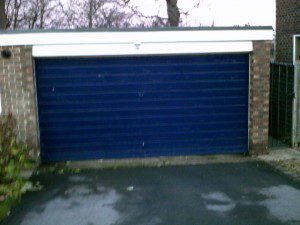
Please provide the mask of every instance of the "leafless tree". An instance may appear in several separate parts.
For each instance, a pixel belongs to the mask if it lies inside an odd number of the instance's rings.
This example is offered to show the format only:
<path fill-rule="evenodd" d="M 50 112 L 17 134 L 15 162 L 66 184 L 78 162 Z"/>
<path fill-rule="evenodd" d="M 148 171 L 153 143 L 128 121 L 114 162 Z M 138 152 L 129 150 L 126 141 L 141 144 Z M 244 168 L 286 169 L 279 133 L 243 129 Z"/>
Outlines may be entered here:
<path fill-rule="evenodd" d="M 0 29 L 6 29 L 6 21 L 5 6 L 5 0 L 0 0 Z"/>
<path fill-rule="evenodd" d="M 161 17 L 159 14 L 155 15 L 143 15 L 135 5 L 129 4 L 130 0 L 69 0 L 65 1 L 57 0 L 6 0 L 5 12 L 6 18 L 6 28 L 11 29 L 25 29 L 72 28 L 113 28 L 126 27 L 150 27 L 157 26 L 161 27 L 166 26 L 179 26 L 181 22 L 179 17 L 182 15 L 188 16 L 188 12 L 184 12 L 177 7 L 177 0 L 166 0 L 168 17 Z M 0 0 L 3 4 L 4 0 Z"/>
<path fill-rule="evenodd" d="M 59 0 L 6 0 L 6 12 L 7 18 L 6 27 L 10 29 L 19 29 L 23 28 L 32 29 L 42 29 L 46 28 L 51 27 L 52 21 L 55 19 L 54 12 L 57 7 Z"/>
<path fill-rule="evenodd" d="M 19 28 L 19 23 L 21 20 L 21 9 L 24 2 L 24 0 L 7 0 L 6 3 L 6 27 L 8 28 L 15 29 Z"/>
<path fill-rule="evenodd" d="M 155 16 L 155 21 L 154 19 L 153 24 L 154 26 L 163 23 L 163 25 L 175 26 L 179 26 L 180 20 L 180 12 L 177 4 L 177 0 L 166 0 L 167 8 L 168 20 L 167 18 L 168 23 L 164 23 L 165 21 L 165 19 L 158 16 Z M 131 1 L 129 0 L 123 0 L 124 3 L 127 4 Z"/>
<path fill-rule="evenodd" d="M 167 6 L 168 19 L 169 23 L 170 26 L 174 26 L 178 27 L 179 26 L 180 18 L 180 14 L 179 9 L 177 5 L 177 0 L 166 0 Z"/>
<path fill-rule="evenodd" d="M 64 16 L 64 20 L 61 25 L 61 27 L 78 28 L 114 28 L 134 26 L 140 26 L 139 19 L 134 8 L 127 5 L 121 0 L 71 0 L 66 4 L 61 4 L 61 8 Z"/>
<path fill-rule="evenodd" d="M 56 18 L 56 10 L 59 4 L 59 1 L 55 0 L 32 0 L 31 5 L 30 3 L 27 9 L 27 12 L 24 19 L 25 26 L 27 26 L 31 29 L 35 28 L 42 29 L 47 28 L 51 28 L 53 22 Z"/>

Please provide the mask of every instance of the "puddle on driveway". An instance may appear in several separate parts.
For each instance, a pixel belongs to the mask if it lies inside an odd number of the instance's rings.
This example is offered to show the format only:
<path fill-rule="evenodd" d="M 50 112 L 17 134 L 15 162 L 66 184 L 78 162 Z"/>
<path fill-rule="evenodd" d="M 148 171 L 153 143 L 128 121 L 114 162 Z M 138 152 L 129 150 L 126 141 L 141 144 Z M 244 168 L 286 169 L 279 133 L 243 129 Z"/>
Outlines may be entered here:
<path fill-rule="evenodd" d="M 278 219 L 283 222 L 294 221 L 300 221 L 300 190 L 297 189 L 293 187 L 286 185 L 282 185 L 278 186 L 274 186 L 266 188 L 263 188 L 259 193 L 267 197 L 267 199 L 259 203 L 264 206 L 269 210 L 270 214 Z"/>
<path fill-rule="evenodd" d="M 97 194 L 91 191 L 87 186 L 81 185 L 75 185 L 66 191 L 66 198 L 62 197 L 56 198 L 47 202 L 47 204 L 39 206 L 43 209 L 41 212 L 37 211 L 32 211 L 27 214 L 21 223 L 22 225 L 45 224 L 46 220 L 48 225 L 56 225 L 61 224 L 62 221 L 65 221 L 65 224 L 71 225 L 86 224 L 99 224 L 99 220 L 104 225 L 110 225 L 115 223 L 120 220 L 121 216 L 119 212 L 114 209 L 116 202 L 120 200 L 121 196 L 114 189 L 106 190 Z"/>
<path fill-rule="evenodd" d="M 253 189 L 252 192 L 247 192 L 247 194 L 251 194 L 255 193 L 261 195 L 265 198 L 264 200 L 254 201 L 246 201 L 241 199 L 233 200 L 227 195 L 221 192 L 213 192 L 201 195 L 202 199 L 204 200 L 204 204 L 207 210 L 217 213 L 228 213 L 233 210 L 237 204 L 244 205 L 249 205 L 256 206 L 254 205 L 264 206 L 268 210 L 269 214 L 283 223 L 288 222 L 296 222 L 300 221 L 300 190 L 288 185 L 281 185 L 277 186 L 273 186 L 265 188 L 258 190 Z"/>
<path fill-rule="evenodd" d="M 227 195 L 221 192 L 214 192 L 207 194 L 203 194 L 200 196 L 204 199 L 209 200 L 213 200 L 223 202 L 230 202 L 231 200 Z"/>
<path fill-rule="evenodd" d="M 216 212 L 221 213 L 225 213 L 234 209 L 236 205 L 237 204 L 224 193 L 218 192 L 212 192 L 214 193 L 202 194 L 201 196 L 205 201 L 206 202 L 205 205 L 207 210 Z"/>

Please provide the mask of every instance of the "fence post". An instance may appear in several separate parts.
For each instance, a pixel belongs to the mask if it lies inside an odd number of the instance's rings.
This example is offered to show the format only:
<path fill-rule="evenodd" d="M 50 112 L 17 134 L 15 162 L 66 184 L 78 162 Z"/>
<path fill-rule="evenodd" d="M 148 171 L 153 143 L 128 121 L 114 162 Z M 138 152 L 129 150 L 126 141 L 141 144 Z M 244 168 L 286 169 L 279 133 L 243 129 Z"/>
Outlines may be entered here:
<path fill-rule="evenodd" d="M 297 120 L 299 120 L 298 115 L 299 117 L 299 102 L 298 104 L 299 98 L 299 91 L 298 89 L 299 85 L 298 86 L 300 71 L 300 65 L 298 61 L 296 61 L 294 65 L 294 91 L 293 109 L 293 113 L 292 124 L 293 122 L 292 131 L 292 147 L 297 147 L 296 145 L 300 144 L 298 139 L 299 137 L 298 131 L 299 133 L 299 124 L 298 126 L 299 121 Z"/>
<path fill-rule="evenodd" d="M 281 77 L 281 65 L 279 65 L 278 68 L 278 78 L 277 95 L 277 122 L 276 131 L 277 141 L 276 139 L 277 143 L 278 143 L 280 139 L 280 131 L 279 133 L 280 127 L 280 93 Z"/>
<path fill-rule="evenodd" d="M 271 136 L 272 137 L 271 139 L 272 141 L 271 146 L 273 146 L 273 120 L 272 121 L 273 115 L 273 94 L 272 96 L 273 90 L 273 77 L 274 69 L 274 65 L 272 62 L 270 65 L 270 85 L 269 102 L 269 136 Z"/>
<path fill-rule="evenodd" d="M 287 125 L 288 111 L 288 99 L 289 95 L 288 90 L 288 84 L 289 70 L 289 66 L 286 66 L 285 75 L 286 79 L 285 80 L 285 110 L 284 115 L 285 113 L 284 118 L 285 124 L 284 131 L 284 135 L 285 141 L 288 137 L 287 132 L 288 134 L 287 127 L 288 123 Z"/>

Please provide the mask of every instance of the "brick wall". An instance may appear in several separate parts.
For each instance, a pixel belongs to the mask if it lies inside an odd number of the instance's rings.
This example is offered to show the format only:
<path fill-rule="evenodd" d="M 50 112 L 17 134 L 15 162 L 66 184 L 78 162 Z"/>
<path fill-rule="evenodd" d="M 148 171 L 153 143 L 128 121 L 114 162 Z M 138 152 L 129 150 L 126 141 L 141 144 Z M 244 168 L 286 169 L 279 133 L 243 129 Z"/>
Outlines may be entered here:
<path fill-rule="evenodd" d="M 263 154 L 267 153 L 268 147 L 268 137 L 269 115 L 269 91 L 270 61 L 270 57 L 271 41 L 254 41 L 253 44 L 253 52 L 251 55 L 251 64 L 250 87 L 250 140 L 249 146 L 250 154 L 254 155 Z"/>
<path fill-rule="evenodd" d="M 276 61 L 288 63 L 292 63 L 293 59 L 293 34 L 300 34 L 300 0 L 277 0 L 276 13 Z"/>
<path fill-rule="evenodd" d="M 1 94 L 2 114 L 7 114 L 11 111 L 17 120 L 18 131 L 19 133 L 19 138 L 35 149 L 39 148 L 38 147 L 36 113 L 35 93 L 33 72 L 32 59 L 32 48 L 28 46 L 23 46 L 21 47 L 16 46 L 12 47 L 0 47 L 0 52 L 4 49 L 9 49 L 12 53 L 11 58 L 7 59 L 0 57 L 0 86 Z"/>

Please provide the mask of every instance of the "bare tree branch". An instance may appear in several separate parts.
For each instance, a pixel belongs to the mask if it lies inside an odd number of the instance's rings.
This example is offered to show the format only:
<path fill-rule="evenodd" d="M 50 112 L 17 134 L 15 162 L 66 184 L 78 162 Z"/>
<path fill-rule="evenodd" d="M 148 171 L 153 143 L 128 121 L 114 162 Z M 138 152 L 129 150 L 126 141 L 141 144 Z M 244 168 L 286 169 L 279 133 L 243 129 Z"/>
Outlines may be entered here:
<path fill-rule="evenodd" d="M 186 17 L 189 15 L 189 11 L 184 12 L 177 7 L 177 0 L 166 0 L 168 17 L 160 17 L 158 11 L 156 15 L 144 15 L 136 6 L 129 4 L 130 0 L 45 0 L 6 0 L 5 15 L 6 13 L 6 27 L 10 29 L 17 29 L 26 28 L 30 29 L 67 28 L 95 28 L 100 27 L 104 28 L 117 27 L 135 27 L 170 26 L 177 26 L 181 23 L 180 18 L 181 15 Z M 199 1 L 194 7 L 199 7 L 200 1 Z"/>
<path fill-rule="evenodd" d="M 28 28 L 29 29 L 42 29 L 46 28 L 51 27 L 53 23 L 55 24 L 56 17 L 55 15 L 59 4 L 60 0 L 7 0 L 6 5 L 7 24 L 7 28 L 12 29 Z"/>
<path fill-rule="evenodd" d="M 4 0 L 0 0 L 0 29 L 6 29 L 6 19 L 5 6 L 5 2 Z"/>
<path fill-rule="evenodd" d="M 172 26 L 179 26 L 180 20 L 180 14 L 179 9 L 177 5 L 177 0 L 166 0 L 168 17 L 167 20 L 169 25 Z M 161 17 L 157 15 L 153 16 L 144 16 L 140 13 L 139 13 L 142 17 L 146 18 L 150 18 L 154 19 L 152 25 L 155 26 L 160 26 L 160 23 L 162 26 L 166 26 L 168 24 L 166 23 L 165 22 L 165 18 Z M 124 3 L 128 5 L 130 1 L 131 0 L 122 0 Z"/>
<path fill-rule="evenodd" d="M 180 18 L 180 14 L 177 4 L 177 0 L 166 0 L 167 5 L 167 9 L 169 25 L 172 26 L 177 26 L 177 27 L 179 26 Z"/>

